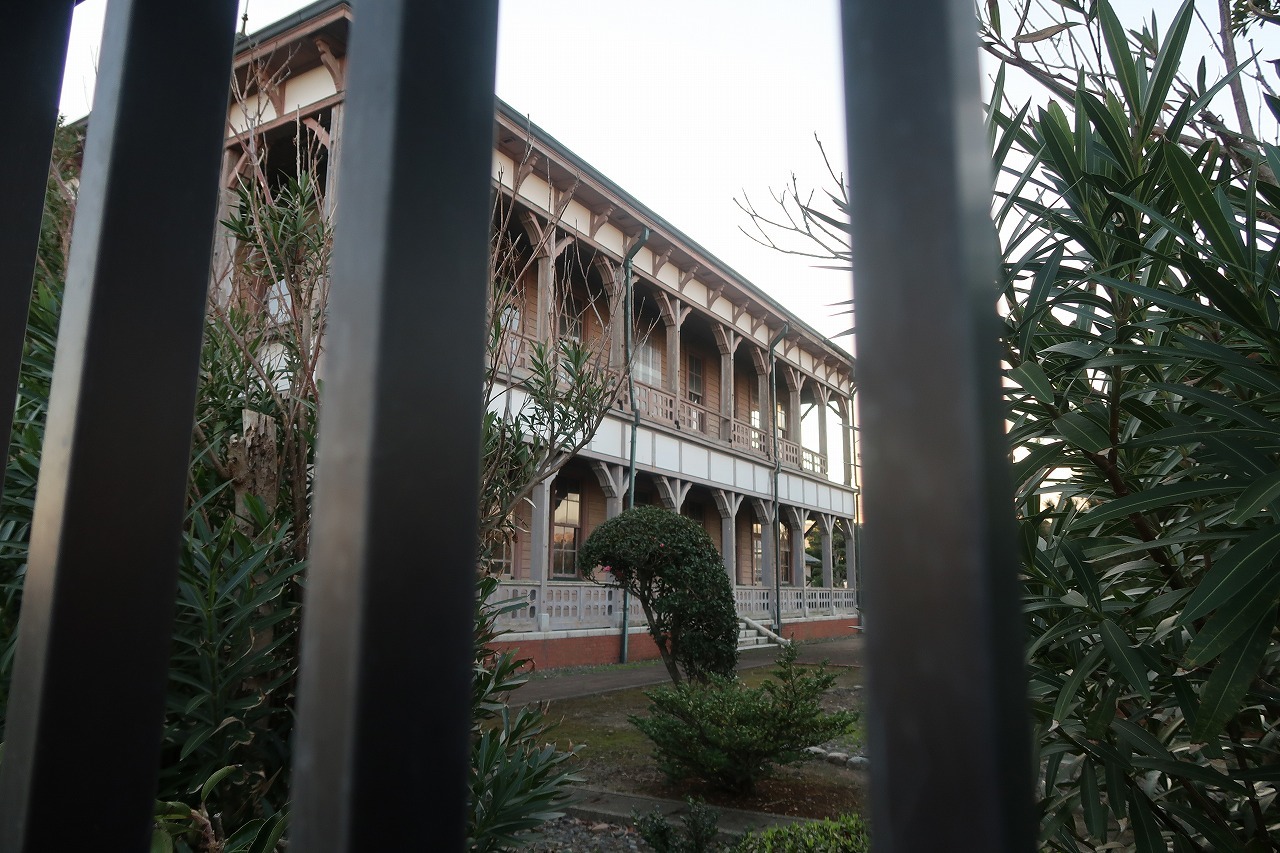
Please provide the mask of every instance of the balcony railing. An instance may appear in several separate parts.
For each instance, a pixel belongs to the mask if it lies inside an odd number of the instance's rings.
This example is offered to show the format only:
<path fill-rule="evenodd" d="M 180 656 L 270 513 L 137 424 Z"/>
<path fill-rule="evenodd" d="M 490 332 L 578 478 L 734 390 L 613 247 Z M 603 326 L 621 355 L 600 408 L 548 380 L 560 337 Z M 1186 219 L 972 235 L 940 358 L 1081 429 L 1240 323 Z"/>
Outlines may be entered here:
<path fill-rule="evenodd" d="M 498 627 L 509 632 L 537 632 L 620 628 L 622 614 L 621 591 L 582 581 L 550 581 L 545 585 L 527 581 L 503 581 L 488 601 L 492 604 L 520 604 L 498 617 Z M 805 588 L 782 587 L 780 600 L 784 618 L 858 615 L 855 589 Z M 749 617 L 772 618 L 774 589 L 766 587 L 740 585 L 734 591 L 737 614 Z M 645 615 L 638 602 L 630 601 L 628 625 L 644 626 Z"/>
<path fill-rule="evenodd" d="M 681 429 L 692 431 L 714 439 L 720 439 L 720 415 L 705 407 L 688 401 L 679 401 L 679 419 L 678 424 Z"/>

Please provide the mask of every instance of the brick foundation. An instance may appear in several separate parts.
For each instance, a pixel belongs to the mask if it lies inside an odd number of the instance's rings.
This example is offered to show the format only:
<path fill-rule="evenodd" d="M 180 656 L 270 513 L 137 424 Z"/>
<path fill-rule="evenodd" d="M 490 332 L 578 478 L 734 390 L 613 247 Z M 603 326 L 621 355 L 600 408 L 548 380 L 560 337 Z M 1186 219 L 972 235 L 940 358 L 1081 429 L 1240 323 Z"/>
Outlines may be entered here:
<path fill-rule="evenodd" d="M 493 643 L 497 651 L 516 651 L 520 657 L 531 659 L 537 670 L 618 663 L 621 659 L 621 638 L 617 632 L 590 636 L 567 636 L 556 638 L 537 637 Z M 859 619 L 853 616 L 813 621 L 787 623 L 784 619 L 783 636 L 801 641 L 853 636 L 858 632 Z M 651 637 L 646 633 L 631 633 L 629 637 L 628 660 L 633 662 L 659 659 L 659 653 Z"/>

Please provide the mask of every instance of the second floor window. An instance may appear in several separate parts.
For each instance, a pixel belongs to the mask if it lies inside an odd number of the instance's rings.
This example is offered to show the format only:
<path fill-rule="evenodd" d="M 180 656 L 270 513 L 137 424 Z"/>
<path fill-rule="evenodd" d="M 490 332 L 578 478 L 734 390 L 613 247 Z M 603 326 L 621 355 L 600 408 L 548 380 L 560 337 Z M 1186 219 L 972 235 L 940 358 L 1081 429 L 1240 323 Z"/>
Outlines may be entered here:
<path fill-rule="evenodd" d="M 662 364 L 661 353 L 651 340 L 646 340 L 640 343 L 635 353 L 633 370 L 636 381 L 651 386 L 660 387 L 662 383 Z"/>
<path fill-rule="evenodd" d="M 688 400 L 697 405 L 703 405 L 704 387 L 703 364 L 701 357 L 690 355 L 688 359 L 687 394 Z"/>

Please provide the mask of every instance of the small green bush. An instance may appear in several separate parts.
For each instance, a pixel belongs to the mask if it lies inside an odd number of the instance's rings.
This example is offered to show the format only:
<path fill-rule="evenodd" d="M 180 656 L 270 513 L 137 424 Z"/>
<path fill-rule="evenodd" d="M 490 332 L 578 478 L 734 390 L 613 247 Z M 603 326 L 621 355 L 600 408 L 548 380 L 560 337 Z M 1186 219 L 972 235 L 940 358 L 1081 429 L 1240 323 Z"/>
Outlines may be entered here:
<path fill-rule="evenodd" d="M 732 849 L 732 853 L 867 853 L 870 849 L 870 835 L 866 824 L 858 815 L 848 814 L 833 820 L 777 826 L 755 833 L 748 834 Z"/>
<path fill-rule="evenodd" d="M 638 831 L 644 841 L 658 853 L 707 853 L 719 849 L 715 841 L 720 816 L 702 801 L 689 798 L 686 802 L 689 810 L 681 816 L 681 827 L 674 826 L 658 808 L 643 816 L 633 811 L 632 817 Z"/>
<path fill-rule="evenodd" d="M 797 762 L 805 757 L 803 750 L 847 733 L 859 719 L 857 712 L 824 712 L 819 701 L 836 678 L 823 665 L 811 671 L 795 666 L 797 650 L 793 643 L 783 648 L 772 679 L 758 688 L 747 688 L 738 681 L 717 677 L 704 684 L 687 683 L 645 692 L 651 703 L 650 716 L 628 718 L 656 745 L 655 756 L 660 768 L 672 779 L 699 777 L 730 792 L 747 793 L 776 765 Z"/>
<path fill-rule="evenodd" d="M 599 569 L 612 576 L 609 582 L 625 588 L 639 601 L 648 619 L 649 629 L 674 683 L 682 682 L 681 672 L 690 680 L 705 681 L 712 676 L 730 676 L 736 669 L 738 624 L 732 588 L 719 553 L 703 528 L 686 517 L 651 506 L 637 506 L 601 524 L 584 543 L 578 554 L 578 569 L 585 576 L 593 578 Z"/>

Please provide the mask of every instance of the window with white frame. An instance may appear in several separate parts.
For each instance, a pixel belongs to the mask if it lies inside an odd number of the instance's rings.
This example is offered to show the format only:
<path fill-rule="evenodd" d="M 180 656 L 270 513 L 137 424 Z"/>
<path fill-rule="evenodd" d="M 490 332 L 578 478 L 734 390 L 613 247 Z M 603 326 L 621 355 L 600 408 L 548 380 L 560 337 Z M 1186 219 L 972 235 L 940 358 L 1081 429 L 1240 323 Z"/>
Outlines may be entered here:
<path fill-rule="evenodd" d="M 662 383 L 662 356 L 660 351 L 650 338 L 639 343 L 634 355 L 633 374 L 636 381 L 651 386 L 660 387 Z"/>

